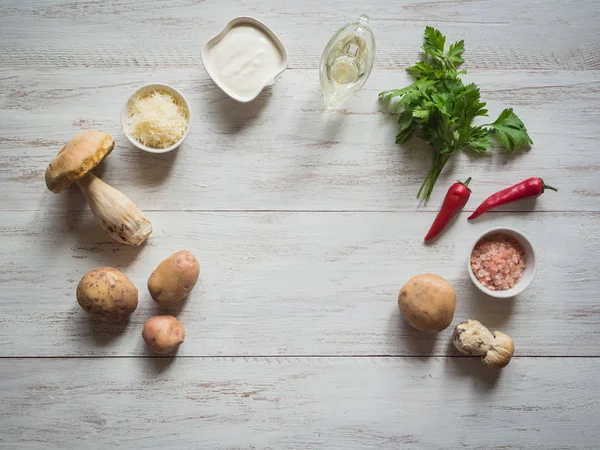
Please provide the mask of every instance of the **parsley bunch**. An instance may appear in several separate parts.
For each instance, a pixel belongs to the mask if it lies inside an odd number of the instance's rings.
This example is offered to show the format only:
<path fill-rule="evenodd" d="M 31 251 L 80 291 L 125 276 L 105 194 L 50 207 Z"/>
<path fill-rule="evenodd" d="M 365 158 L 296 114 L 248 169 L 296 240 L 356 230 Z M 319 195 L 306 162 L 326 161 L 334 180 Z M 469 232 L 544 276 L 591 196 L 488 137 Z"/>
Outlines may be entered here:
<path fill-rule="evenodd" d="M 406 143 L 418 129 L 435 150 L 435 157 L 433 165 L 420 188 L 416 197 L 429 200 L 438 177 L 446 163 L 452 154 L 466 147 L 480 154 L 490 149 L 494 139 L 498 139 L 508 151 L 512 152 L 516 147 L 533 143 L 523 123 L 511 108 L 505 109 L 493 123 L 479 126 L 471 126 L 473 119 L 478 116 L 487 116 L 486 103 L 481 101 L 479 88 L 473 83 L 464 85 L 460 77 L 467 71 L 458 69 L 463 62 L 464 40 L 454 42 L 445 53 L 445 36 L 438 30 L 428 26 L 425 31 L 423 50 L 423 60 L 406 70 L 418 80 L 408 87 L 383 92 L 378 95 L 388 111 L 397 115 L 400 128 L 396 138 L 396 143 Z"/>

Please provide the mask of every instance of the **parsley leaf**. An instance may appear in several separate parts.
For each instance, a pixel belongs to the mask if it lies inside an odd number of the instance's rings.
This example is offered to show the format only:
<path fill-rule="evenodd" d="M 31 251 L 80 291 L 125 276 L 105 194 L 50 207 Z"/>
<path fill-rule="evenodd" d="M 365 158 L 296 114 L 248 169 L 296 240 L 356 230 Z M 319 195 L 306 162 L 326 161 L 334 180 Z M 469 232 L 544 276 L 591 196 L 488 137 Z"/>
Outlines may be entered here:
<path fill-rule="evenodd" d="M 492 133 L 488 128 L 481 126 L 476 127 L 469 127 L 468 138 L 466 146 L 472 150 L 478 153 L 483 153 L 490 149 L 492 145 L 491 137 Z"/>
<path fill-rule="evenodd" d="M 455 43 L 451 44 L 448 53 L 447 57 L 448 61 L 454 65 L 454 67 L 457 67 L 465 61 L 461 56 L 464 52 L 464 41 L 462 40 Z"/>
<path fill-rule="evenodd" d="M 425 33 L 423 49 L 425 53 L 434 56 L 443 57 L 445 44 L 446 39 L 440 31 L 430 26 L 426 26 Z"/>
<path fill-rule="evenodd" d="M 423 59 L 406 70 L 417 79 L 412 85 L 399 89 L 382 92 L 379 96 L 387 111 L 397 115 L 399 127 L 396 143 L 406 143 L 417 131 L 429 142 L 435 151 L 433 164 L 417 195 L 427 201 L 430 197 L 438 177 L 452 154 L 464 148 L 480 153 L 488 151 L 496 137 L 510 153 L 518 146 L 529 145 L 533 143 L 523 123 L 511 108 L 505 109 L 493 123 L 480 126 L 472 126 L 473 120 L 479 116 L 487 116 L 486 103 L 481 100 L 479 88 L 473 83 L 465 85 L 459 76 L 467 72 L 458 69 L 463 62 L 464 44 L 462 40 L 451 44 L 445 54 L 446 37 L 439 31 L 431 27 L 426 27 L 424 36 Z"/>
<path fill-rule="evenodd" d="M 526 146 L 534 143 L 533 142 L 527 132 L 525 125 L 518 116 L 514 113 L 512 108 L 506 108 L 495 121 L 487 126 L 492 127 L 492 135 L 498 136 L 504 146 L 512 153 L 517 146 Z"/>

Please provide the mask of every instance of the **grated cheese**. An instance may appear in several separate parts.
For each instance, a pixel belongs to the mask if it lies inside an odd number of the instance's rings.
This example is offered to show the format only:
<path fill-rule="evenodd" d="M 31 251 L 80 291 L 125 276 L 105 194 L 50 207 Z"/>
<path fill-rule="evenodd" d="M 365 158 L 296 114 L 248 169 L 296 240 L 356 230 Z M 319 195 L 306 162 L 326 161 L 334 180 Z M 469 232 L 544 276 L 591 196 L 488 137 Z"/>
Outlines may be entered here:
<path fill-rule="evenodd" d="M 126 133 L 144 145 L 154 148 L 166 148 L 176 143 L 182 139 L 188 127 L 187 113 L 183 105 L 167 92 L 155 91 L 134 98 L 130 103 L 126 125 Z"/>

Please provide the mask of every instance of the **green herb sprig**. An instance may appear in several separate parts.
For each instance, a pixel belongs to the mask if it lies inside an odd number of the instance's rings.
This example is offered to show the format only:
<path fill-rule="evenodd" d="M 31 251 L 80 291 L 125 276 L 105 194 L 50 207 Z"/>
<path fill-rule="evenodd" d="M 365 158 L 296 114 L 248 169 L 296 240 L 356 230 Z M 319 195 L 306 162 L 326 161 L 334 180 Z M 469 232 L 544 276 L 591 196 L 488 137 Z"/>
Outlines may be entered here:
<path fill-rule="evenodd" d="M 419 130 L 435 151 L 434 162 L 418 192 L 417 197 L 429 201 L 436 182 L 446 163 L 452 154 L 465 148 L 481 153 L 491 149 L 495 138 L 511 153 L 518 147 L 533 144 L 524 124 L 511 108 L 505 109 L 493 123 L 473 127 L 472 122 L 476 116 L 488 116 L 485 102 L 481 102 L 479 88 L 473 83 L 464 85 L 460 77 L 467 72 L 458 68 L 463 64 L 464 40 L 453 43 L 445 53 L 445 36 L 438 30 L 428 26 L 425 30 L 423 49 L 424 53 L 423 59 L 406 70 L 416 78 L 416 82 L 405 88 L 380 92 L 379 97 L 389 112 L 397 115 L 399 126 L 396 143 L 405 143 Z"/>

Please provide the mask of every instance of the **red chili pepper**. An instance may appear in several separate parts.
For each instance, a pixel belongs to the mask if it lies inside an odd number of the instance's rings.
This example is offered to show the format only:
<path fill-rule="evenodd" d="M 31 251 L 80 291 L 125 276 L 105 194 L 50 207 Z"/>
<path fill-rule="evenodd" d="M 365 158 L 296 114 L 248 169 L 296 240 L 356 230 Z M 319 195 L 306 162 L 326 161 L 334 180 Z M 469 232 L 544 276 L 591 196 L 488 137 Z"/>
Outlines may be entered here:
<path fill-rule="evenodd" d="M 470 176 L 464 183 L 458 182 L 454 183 L 449 189 L 444 199 L 442 207 L 424 239 L 426 242 L 436 237 L 446 226 L 450 221 L 466 204 L 472 191 L 467 187 L 472 178 Z"/>
<path fill-rule="evenodd" d="M 532 177 L 522 182 L 491 195 L 468 217 L 468 221 L 474 219 L 491 209 L 519 200 L 534 197 L 538 197 L 544 193 L 545 189 L 549 189 L 557 191 L 557 189 L 544 183 L 542 179 L 538 177 Z"/>

